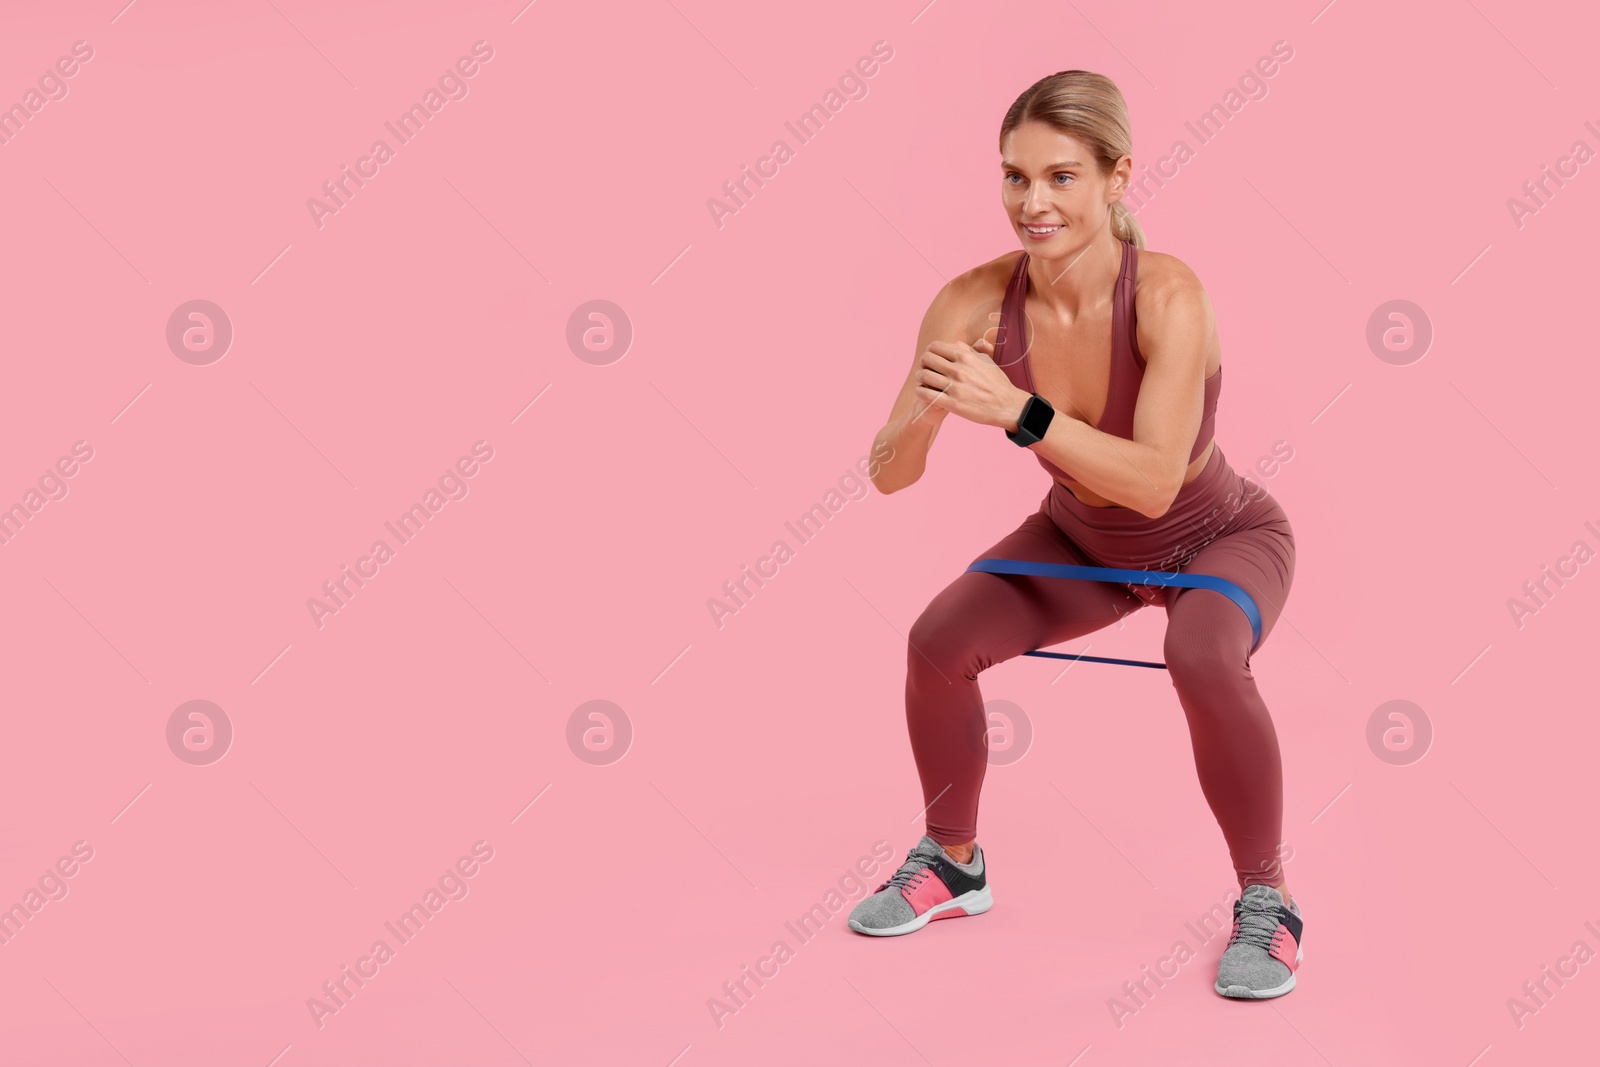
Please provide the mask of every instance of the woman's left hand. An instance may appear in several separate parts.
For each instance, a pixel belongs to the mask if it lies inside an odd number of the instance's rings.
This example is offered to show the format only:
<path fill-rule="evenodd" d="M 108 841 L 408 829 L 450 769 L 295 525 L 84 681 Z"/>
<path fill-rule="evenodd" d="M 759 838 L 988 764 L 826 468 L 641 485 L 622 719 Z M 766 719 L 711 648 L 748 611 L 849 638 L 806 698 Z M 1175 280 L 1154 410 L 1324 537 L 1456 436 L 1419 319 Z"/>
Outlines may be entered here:
<path fill-rule="evenodd" d="M 1003 370 L 992 359 L 993 345 L 981 337 L 973 346 L 962 342 L 932 341 L 922 354 L 917 379 L 916 395 L 927 404 L 938 406 L 976 423 L 1015 430 L 1030 393 L 1015 386 Z"/>

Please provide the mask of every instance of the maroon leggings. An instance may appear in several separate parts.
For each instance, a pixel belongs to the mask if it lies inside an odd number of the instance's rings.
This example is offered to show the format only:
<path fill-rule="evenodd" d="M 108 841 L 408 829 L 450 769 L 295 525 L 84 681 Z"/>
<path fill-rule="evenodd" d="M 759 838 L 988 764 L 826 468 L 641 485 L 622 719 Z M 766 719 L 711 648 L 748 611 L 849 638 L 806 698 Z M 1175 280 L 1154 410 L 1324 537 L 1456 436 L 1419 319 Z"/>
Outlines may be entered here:
<path fill-rule="evenodd" d="M 1214 590 L 1173 587 L 1137 587 L 1117 583 L 964 572 L 934 597 L 909 633 L 906 693 L 907 724 L 927 807 L 927 834 L 941 844 L 961 844 L 975 839 L 979 795 L 987 764 L 982 738 L 987 728 L 977 674 L 996 663 L 1105 628 L 1149 603 L 1165 604 L 1168 619 L 1162 653 L 1187 721 L 1201 788 L 1225 836 L 1241 889 L 1250 882 L 1281 885 L 1282 770 L 1275 729 L 1250 670 L 1252 630 L 1240 606 Z M 979 556 L 1215 575 L 1237 583 L 1259 606 L 1263 643 L 1282 611 L 1293 578 L 1294 535 L 1282 508 L 1263 488 L 1236 475 L 1217 449 L 1199 478 L 1184 488 L 1167 514 L 1154 520 L 1129 509 L 1089 507 L 1056 482 L 1036 513 Z"/>

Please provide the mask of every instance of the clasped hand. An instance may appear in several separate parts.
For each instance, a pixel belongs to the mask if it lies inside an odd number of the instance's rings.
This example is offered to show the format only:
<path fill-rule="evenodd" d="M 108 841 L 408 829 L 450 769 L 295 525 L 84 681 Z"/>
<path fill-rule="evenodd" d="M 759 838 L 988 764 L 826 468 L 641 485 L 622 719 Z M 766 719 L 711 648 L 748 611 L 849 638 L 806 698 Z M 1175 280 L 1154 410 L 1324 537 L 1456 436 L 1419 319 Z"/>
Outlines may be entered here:
<path fill-rule="evenodd" d="M 916 396 L 926 404 L 977 423 L 1014 431 L 1030 393 L 1016 387 L 992 358 L 993 345 L 981 337 L 973 346 L 963 342 L 933 341 L 921 355 L 917 376 Z"/>

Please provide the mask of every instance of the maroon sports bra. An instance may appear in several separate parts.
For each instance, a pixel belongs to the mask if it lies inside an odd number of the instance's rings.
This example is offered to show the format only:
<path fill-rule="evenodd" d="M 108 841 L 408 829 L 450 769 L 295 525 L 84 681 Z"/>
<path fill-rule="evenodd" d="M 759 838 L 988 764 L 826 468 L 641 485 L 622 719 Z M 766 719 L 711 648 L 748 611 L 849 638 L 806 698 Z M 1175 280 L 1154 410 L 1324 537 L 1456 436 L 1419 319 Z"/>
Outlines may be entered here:
<path fill-rule="evenodd" d="M 1095 429 L 1131 440 L 1134 412 L 1145 364 L 1136 341 L 1135 290 L 1138 248 L 1123 240 L 1122 260 L 1114 294 L 1110 381 L 1105 409 Z M 1019 258 L 1003 299 L 993 358 L 1017 387 L 1035 393 L 1028 351 L 1031 339 L 1027 336 L 1024 310 L 1028 284 L 1029 255 L 1024 251 Z M 1221 385 L 1221 367 L 1204 382 L 1203 417 L 1188 461 L 1194 462 L 1214 437 L 1215 413 Z M 1057 477 L 1071 479 L 1071 475 L 1048 461 L 1042 454 L 1034 450 L 1040 464 Z M 1021 353 L 1008 349 L 1008 341 L 1015 340 Z"/>

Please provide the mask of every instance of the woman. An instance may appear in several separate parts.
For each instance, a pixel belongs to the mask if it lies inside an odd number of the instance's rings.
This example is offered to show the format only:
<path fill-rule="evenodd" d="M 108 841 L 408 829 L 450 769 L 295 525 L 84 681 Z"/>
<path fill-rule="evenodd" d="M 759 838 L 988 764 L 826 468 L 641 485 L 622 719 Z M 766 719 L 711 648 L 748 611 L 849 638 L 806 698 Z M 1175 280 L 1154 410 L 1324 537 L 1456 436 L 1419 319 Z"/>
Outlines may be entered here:
<path fill-rule="evenodd" d="M 917 481 L 938 431 L 948 414 L 1004 429 L 1011 441 L 1031 449 L 1054 480 L 1040 508 L 1010 534 L 976 556 L 1215 575 L 1240 585 L 1258 605 L 1264 642 L 1284 607 L 1295 566 L 1294 536 L 1284 511 L 1268 493 L 1231 470 L 1212 436 L 1220 377 L 1220 346 L 1209 300 L 1194 273 L 1173 256 L 1146 251 L 1143 233 L 1122 201 L 1132 168 L 1127 110 L 1118 88 L 1102 75 L 1074 69 L 1042 79 L 1017 98 L 1001 124 L 1002 204 L 1024 248 L 967 271 L 940 290 L 923 320 L 913 366 L 875 443 L 892 446 L 892 456 L 872 481 L 889 494 Z M 939 918 L 982 913 L 992 904 L 975 824 L 987 753 L 970 740 L 986 727 L 977 674 L 995 663 L 1095 631 L 1150 603 L 1166 608 L 1165 664 L 1187 718 L 1200 784 L 1228 843 L 1241 891 L 1215 988 L 1227 997 L 1274 998 L 1294 988 L 1302 924 L 1279 863 L 1282 804 L 1281 763 L 1273 724 L 1250 672 L 1252 628 L 1241 608 L 1217 591 L 964 572 L 935 597 L 909 632 L 906 719 L 924 793 L 927 831 L 895 875 L 853 909 L 848 926 L 864 934 L 903 935 Z M 997 304 L 998 329 L 986 329 Z"/>

